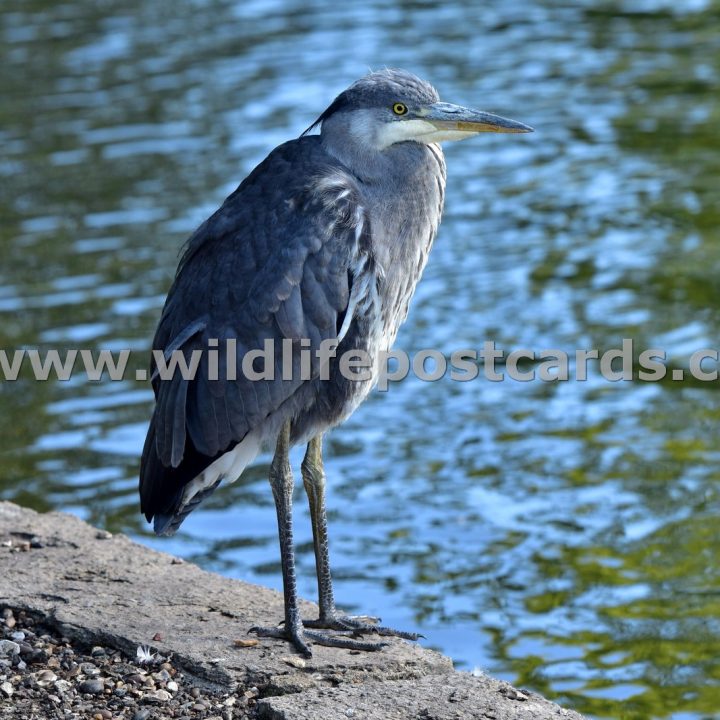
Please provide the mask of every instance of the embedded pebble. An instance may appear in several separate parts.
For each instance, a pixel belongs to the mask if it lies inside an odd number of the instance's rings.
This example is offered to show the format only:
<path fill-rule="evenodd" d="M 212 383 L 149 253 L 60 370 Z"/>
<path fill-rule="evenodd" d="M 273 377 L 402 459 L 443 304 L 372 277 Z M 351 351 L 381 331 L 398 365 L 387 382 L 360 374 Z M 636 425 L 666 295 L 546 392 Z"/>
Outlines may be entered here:
<path fill-rule="evenodd" d="M 57 679 L 57 675 L 51 670 L 47 669 L 41 671 L 37 673 L 36 678 L 40 686 L 43 687 L 55 682 Z"/>
<path fill-rule="evenodd" d="M 78 691 L 82 693 L 95 694 L 99 694 L 103 692 L 104 688 L 104 682 L 100 679 L 88 679 L 81 682 L 78 686 Z"/>
<path fill-rule="evenodd" d="M 60 679 L 55 682 L 55 687 L 57 691 L 63 694 L 67 692 L 72 688 L 72 684 L 66 680 Z"/>
<path fill-rule="evenodd" d="M 2 639 L 0 642 L 0 656 L 14 655 L 18 655 L 20 652 L 20 645 L 12 640 Z"/>
<path fill-rule="evenodd" d="M 160 703 L 164 703 L 171 699 L 171 694 L 167 691 L 162 689 L 158 689 L 146 695 L 144 699 L 147 701 L 151 701 Z"/>

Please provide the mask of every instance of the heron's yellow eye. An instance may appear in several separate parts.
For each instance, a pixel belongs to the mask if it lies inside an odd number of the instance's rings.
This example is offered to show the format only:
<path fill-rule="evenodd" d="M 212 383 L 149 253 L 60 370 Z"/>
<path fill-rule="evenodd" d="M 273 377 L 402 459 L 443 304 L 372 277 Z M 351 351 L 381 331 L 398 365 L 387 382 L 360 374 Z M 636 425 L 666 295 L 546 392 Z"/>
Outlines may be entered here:
<path fill-rule="evenodd" d="M 393 105 L 393 112 L 397 115 L 402 115 L 407 114 L 408 110 L 407 106 L 402 103 L 398 102 Z"/>

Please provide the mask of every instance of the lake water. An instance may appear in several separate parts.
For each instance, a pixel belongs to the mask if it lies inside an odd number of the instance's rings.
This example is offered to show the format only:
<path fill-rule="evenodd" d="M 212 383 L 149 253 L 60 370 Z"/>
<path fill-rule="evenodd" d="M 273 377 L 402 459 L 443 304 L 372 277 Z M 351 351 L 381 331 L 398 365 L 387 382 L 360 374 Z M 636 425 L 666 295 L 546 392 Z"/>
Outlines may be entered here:
<path fill-rule="evenodd" d="M 610 349 L 632 337 L 637 350 L 662 348 L 670 368 L 686 370 L 693 350 L 717 347 L 720 328 L 720 7 L 717 2 L 648 0 L 502 3 L 231 1 L 182 0 L 174 3 L 9 0 L 0 10 L 0 347 L 133 349 L 132 367 L 142 367 L 182 242 L 272 147 L 299 134 L 345 86 L 372 67 L 403 66 L 433 81 L 444 99 L 508 115 L 537 128 L 528 136 L 489 135 L 446 147 L 449 177 L 445 218 L 398 346 L 404 350 L 478 348 L 488 339 L 507 349 Z M 465 670 L 479 667 L 597 718 L 720 718 L 720 385 L 717 381 L 607 382 L 592 368 L 585 382 L 423 382 L 411 377 L 372 398 L 327 440 L 331 545 L 338 601 L 344 608 L 381 615 L 387 624 L 418 631 Z M 149 386 L 140 382 L 32 382 L 26 378 L 0 384 L 1 497 L 42 510 L 62 509 L 232 577 L 281 587 L 276 531 L 265 456 L 234 485 L 218 492 L 168 541 L 153 537 L 137 510 L 137 467 L 152 402 Z M 299 489 L 296 507 L 300 591 L 314 598 L 315 582 L 309 516 Z"/>

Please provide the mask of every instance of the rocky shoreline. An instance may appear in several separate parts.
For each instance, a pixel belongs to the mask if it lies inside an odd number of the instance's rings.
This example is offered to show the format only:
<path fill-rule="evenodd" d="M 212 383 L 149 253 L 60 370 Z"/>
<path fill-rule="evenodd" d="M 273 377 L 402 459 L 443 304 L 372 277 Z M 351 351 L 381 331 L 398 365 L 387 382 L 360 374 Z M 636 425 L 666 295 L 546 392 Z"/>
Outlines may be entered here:
<path fill-rule="evenodd" d="M 0 644 L 0 718 L 46 718 L 112 720 L 117 717 L 137 720 L 164 717 L 192 720 L 196 718 L 215 718 L 219 720 L 239 720 L 256 717 L 257 687 L 246 690 L 209 692 L 190 681 L 173 663 L 173 659 L 154 654 L 141 655 L 134 660 L 126 658 L 121 651 L 99 646 L 83 649 L 39 618 L 32 617 L 22 610 L 15 614 L 11 608 L 2 609 Z"/>
<path fill-rule="evenodd" d="M 5 720 L 78 719 L 107 720 L 214 719 L 329 720 L 348 717 L 377 720 L 506 720 L 582 719 L 577 713 L 565 710 L 537 695 L 492 678 L 454 671 L 449 658 L 394 637 L 381 652 L 363 653 L 315 646 L 312 659 L 301 658 L 283 641 L 247 636 L 251 625 L 270 625 L 282 616 L 282 598 L 276 591 L 207 573 L 193 565 L 90 526 L 75 517 L 59 513 L 40 514 L 5 501 L 0 504 L 0 719 Z M 303 603 L 303 613 L 313 617 L 318 611 L 312 603 Z"/>

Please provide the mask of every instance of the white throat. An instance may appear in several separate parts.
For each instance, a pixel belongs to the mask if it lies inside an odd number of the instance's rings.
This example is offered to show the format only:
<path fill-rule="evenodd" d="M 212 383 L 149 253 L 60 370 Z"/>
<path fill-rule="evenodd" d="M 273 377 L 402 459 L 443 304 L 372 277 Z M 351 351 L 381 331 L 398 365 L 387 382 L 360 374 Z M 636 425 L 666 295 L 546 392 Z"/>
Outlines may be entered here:
<path fill-rule="evenodd" d="M 428 144 L 449 141 L 462 140 L 473 136 L 477 133 L 462 131 L 439 129 L 429 122 L 421 119 L 412 119 L 383 124 L 377 132 L 376 142 L 379 149 L 384 149 L 395 143 L 406 141 L 414 141 Z"/>

